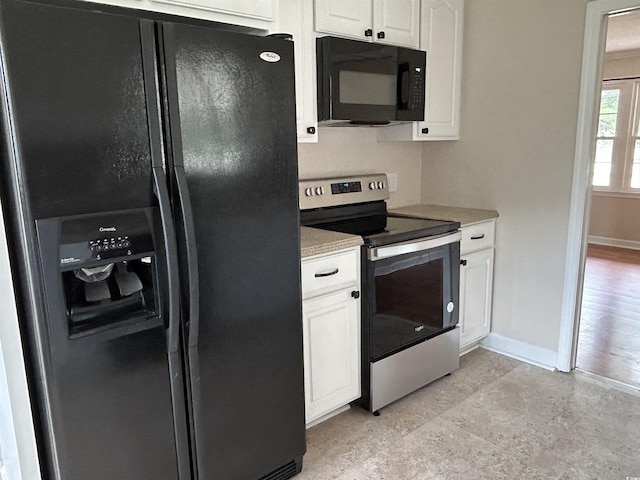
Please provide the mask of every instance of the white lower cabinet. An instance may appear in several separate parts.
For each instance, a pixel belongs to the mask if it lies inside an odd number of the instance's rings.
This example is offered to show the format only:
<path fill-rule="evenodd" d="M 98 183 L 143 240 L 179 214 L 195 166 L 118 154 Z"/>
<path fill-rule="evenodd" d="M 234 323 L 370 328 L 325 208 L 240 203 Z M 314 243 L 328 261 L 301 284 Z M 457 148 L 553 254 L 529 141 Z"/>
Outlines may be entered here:
<path fill-rule="evenodd" d="M 308 260 L 303 259 L 303 344 L 304 352 L 306 423 L 314 422 L 360 397 L 360 310 L 359 247 L 324 256 L 318 256 Z M 313 285 L 314 280 L 318 281 L 316 289 Z"/>
<path fill-rule="evenodd" d="M 464 352 L 490 333 L 491 323 L 492 292 L 493 278 L 495 220 L 490 221 L 462 227 L 460 278 L 460 308 L 459 325 L 461 330 L 460 339 L 460 349 Z"/>
<path fill-rule="evenodd" d="M 461 256 L 463 263 L 460 270 L 460 316 L 462 320 L 460 324 L 461 331 L 460 342 L 461 348 L 467 347 L 487 335 L 490 331 L 491 304 L 493 259 L 493 249 L 491 248 Z"/>

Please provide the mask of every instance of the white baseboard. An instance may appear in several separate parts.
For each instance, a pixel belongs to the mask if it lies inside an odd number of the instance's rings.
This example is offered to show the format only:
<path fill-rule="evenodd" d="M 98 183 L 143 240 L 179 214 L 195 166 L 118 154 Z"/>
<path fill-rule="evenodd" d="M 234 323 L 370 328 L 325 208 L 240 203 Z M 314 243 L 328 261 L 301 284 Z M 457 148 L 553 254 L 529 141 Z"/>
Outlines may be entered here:
<path fill-rule="evenodd" d="M 640 250 L 640 241 L 627 240 L 604 237 L 598 236 L 588 235 L 588 242 L 594 244 L 608 246 L 624 248 L 638 250 Z"/>
<path fill-rule="evenodd" d="M 350 404 L 345 405 L 340 407 L 314 420 L 306 424 L 306 430 L 318 424 L 323 422 L 328 419 L 350 409 Z"/>
<path fill-rule="evenodd" d="M 558 358 L 557 352 L 551 350 L 507 337 L 495 333 L 491 333 L 479 343 L 483 348 L 498 353 L 550 370 L 556 370 Z"/>

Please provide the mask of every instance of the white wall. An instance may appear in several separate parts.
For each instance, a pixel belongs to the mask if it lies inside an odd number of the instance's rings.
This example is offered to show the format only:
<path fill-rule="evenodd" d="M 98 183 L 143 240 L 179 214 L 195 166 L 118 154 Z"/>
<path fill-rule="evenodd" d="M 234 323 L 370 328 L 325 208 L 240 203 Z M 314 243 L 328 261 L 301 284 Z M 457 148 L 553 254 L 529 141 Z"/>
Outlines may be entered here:
<path fill-rule="evenodd" d="M 27 387 L 26 376 L 20 338 L 14 292 L 12 283 L 2 210 L 0 207 L 0 305 L 2 310 L 0 316 L 0 478 L 10 480 L 36 480 L 40 478 L 34 429 L 31 414 L 30 402 Z"/>
<path fill-rule="evenodd" d="M 388 205 L 394 207 L 420 203 L 420 177 L 422 165 L 422 145 L 418 142 L 400 142 L 378 143 L 376 128 L 368 127 L 320 127 L 319 132 L 319 142 L 315 144 L 298 144 L 300 178 L 313 178 L 346 174 L 369 173 L 398 173 L 398 193 L 392 193 Z"/>
<path fill-rule="evenodd" d="M 425 144 L 423 149 L 422 202 L 498 209 L 492 332 L 515 341 L 512 345 L 530 344 L 544 363 L 552 363 L 558 344 L 576 126 L 586 0 L 467 0 L 465 14 L 461 140 L 454 142 Z"/>
<path fill-rule="evenodd" d="M 611 52 L 605 55 L 605 61 L 603 67 L 603 79 L 616 79 L 640 76 L 640 50 L 632 50 L 634 51 L 616 52 Z"/>

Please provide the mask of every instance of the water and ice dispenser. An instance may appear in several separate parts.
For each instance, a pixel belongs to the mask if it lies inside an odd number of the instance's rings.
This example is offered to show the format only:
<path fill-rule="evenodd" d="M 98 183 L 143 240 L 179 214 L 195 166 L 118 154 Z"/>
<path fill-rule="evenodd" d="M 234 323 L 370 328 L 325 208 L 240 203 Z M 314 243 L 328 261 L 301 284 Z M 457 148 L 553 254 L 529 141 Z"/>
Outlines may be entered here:
<path fill-rule="evenodd" d="M 49 272 L 49 281 L 55 281 L 51 276 L 57 274 L 63 293 L 69 337 L 73 338 L 123 326 L 132 325 L 155 318 L 159 320 L 159 295 L 153 229 L 153 208 L 132 211 L 42 220 L 38 222 L 38 231 L 45 260 L 52 268 L 51 255 L 56 253 L 57 272 Z"/>

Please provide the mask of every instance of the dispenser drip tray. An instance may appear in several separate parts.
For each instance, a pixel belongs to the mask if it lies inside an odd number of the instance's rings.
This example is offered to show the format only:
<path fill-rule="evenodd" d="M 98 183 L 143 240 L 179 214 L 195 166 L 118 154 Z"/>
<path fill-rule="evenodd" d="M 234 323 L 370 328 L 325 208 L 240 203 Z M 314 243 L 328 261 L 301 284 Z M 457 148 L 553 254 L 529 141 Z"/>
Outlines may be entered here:
<path fill-rule="evenodd" d="M 156 302 L 153 285 L 153 264 L 136 259 L 87 268 L 80 268 L 62 273 L 66 296 L 70 336 L 90 333 L 137 319 L 143 319 L 155 314 Z"/>

